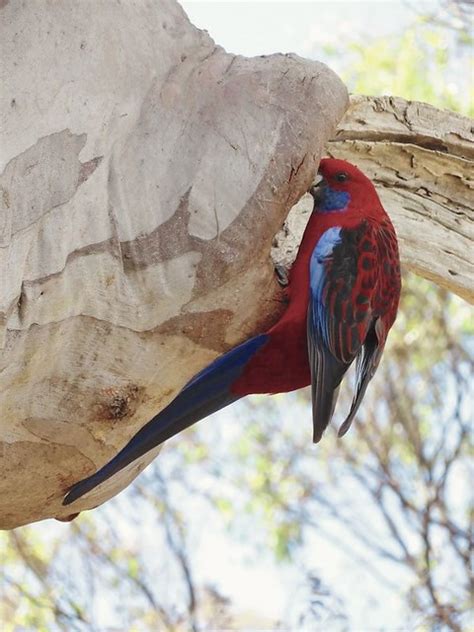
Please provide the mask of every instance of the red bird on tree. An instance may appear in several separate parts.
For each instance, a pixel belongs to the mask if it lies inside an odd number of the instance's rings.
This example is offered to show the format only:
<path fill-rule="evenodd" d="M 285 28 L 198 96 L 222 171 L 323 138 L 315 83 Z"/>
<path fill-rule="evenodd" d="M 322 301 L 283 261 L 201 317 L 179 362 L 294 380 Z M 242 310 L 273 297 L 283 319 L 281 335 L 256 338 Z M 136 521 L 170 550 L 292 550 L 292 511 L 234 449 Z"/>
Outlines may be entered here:
<path fill-rule="evenodd" d="M 147 423 L 112 460 L 90 477 L 74 485 L 64 499 L 63 504 L 70 504 L 161 443 L 203 418 L 249 394 L 263 393 L 272 394 L 296 390 L 311 384 L 312 396 L 313 442 L 318 442 L 332 417 L 341 380 L 351 364 L 356 359 L 356 387 L 351 409 L 339 431 L 339 437 L 347 432 L 379 363 L 389 331 L 396 318 L 401 286 L 398 247 L 394 228 L 370 180 L 356 167 L 343 160 L 325 159 L 320 162 L 319 181 L 309 189 L 314 199 L 314 207 L 289 277 L 288 307 L 278 322 L 265 333 L 257 335 L 221 356 L 194 377 L 168 406 Z"/>

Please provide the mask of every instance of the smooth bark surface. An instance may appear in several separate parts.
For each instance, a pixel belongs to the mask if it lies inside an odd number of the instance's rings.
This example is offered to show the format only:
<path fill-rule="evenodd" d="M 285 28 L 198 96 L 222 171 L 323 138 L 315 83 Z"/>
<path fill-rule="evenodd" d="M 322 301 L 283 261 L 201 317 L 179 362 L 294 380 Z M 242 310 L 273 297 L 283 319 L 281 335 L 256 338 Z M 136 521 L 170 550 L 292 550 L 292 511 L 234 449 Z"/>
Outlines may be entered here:
<path fill-rule="evenodd" d="M 186 381 L 219 353 L 267 326 L 281 310 L 269 252 L 272 240 L 289 210 L 309 186 L 323 150 L 348 104 L 346 88 L 327 66 L 288 54 L 250 59 L 232 55 L 215 45 L 207 33 L 193 27 L 178 4 L 171 0 L 33 2 L 9 1 L 0 4 L 1 139 L 0 144 L 0 528 L 9 528 L 48 517 L 66 518 L 69 513 L 96 506 L 125 487 L 156 455 L 151 453 L 73 507 L 61 507 L 62 497 L 71 484 L 89 474 L 113 456 L 141 426 L 169 402 Z"/>

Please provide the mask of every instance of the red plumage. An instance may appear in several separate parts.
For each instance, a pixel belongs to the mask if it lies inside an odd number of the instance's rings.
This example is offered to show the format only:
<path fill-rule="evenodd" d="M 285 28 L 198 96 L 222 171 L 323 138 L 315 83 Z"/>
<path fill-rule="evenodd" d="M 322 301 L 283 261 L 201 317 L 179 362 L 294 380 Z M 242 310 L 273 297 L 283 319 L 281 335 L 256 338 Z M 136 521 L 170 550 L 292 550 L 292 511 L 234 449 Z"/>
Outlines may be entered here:
<path fill-rule="evenodd" d="M 288 392 L 313 383 L 313 407 L 314 439 L 319 440 L 333 412 L 339 384 L 344 374 L 354 359 L 358 357 L 358 385 L 352 409 L 340 432 L 347 430 L 364 394 L 368 383 L 377 368 L 389 331 L 396 317 L 401 287 L 398 248 L 395 230 L 370 180 L 356 167 L 342 160 L 323 159 L 318 173 L 323 177 L 325 196 L 316 195 L 319 189 L 313 189 L 315 208 L 306 228 L 289 280 L 289 305 L 283 316 L 269 331 L 270 341 L 255 354 L 231 389 L 236 394 Z M 316 276 L 323 275 L 315 295 L 312 291 L 311 261 L 324 235 L 331 235 L 331 230 L 340 237 L 327 257 L 315 264 Z M 308 320 L 312 303 L 314 325 L 311 335 Z"/>

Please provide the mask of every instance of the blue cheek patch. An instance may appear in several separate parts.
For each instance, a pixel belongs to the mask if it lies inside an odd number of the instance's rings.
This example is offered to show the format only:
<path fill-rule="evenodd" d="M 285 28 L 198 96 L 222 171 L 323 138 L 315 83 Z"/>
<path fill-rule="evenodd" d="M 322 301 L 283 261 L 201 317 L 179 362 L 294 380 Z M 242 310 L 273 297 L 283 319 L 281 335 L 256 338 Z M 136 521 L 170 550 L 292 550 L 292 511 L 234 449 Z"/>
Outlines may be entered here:
<path fill-rule="evenodd" d="M 346 209 L 350 201 L 350 194 L 345 191 L 339 191 L 332 189 L 328 185 L 324 190 L 318 209 L 321 212 L 342 211 Z"/>

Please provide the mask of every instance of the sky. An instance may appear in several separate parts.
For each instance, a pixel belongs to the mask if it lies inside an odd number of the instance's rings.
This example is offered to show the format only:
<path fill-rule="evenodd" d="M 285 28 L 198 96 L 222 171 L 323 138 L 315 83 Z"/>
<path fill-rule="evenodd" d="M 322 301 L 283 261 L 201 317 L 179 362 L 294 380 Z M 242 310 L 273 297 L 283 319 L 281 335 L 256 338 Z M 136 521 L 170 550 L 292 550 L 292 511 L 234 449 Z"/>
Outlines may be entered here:
<path fill-rule="evenodd" d="M 387 568 L 391 578 L 384 577 L 384 565 L 375 553 L 371 553 L 348 535 L 348 531 L 321 508 L 321 513 L 314 517 L 318 523 L 318 530 L 312 529 L 304 534 L 305 544 L 301 552 L 293 554 L 290 563 L 275 562 L 264 534 L 245 524 L 245 517 L 238 517 L 244 537 L 240 543 L 234 538 L 230 541 L 222 517 L 215 515 L 214 528 L 202 530 L 198 524 L 195 570 L 200 578 L 211 583 L 217 583 L 223 594 L 228 595 L 237 607 L 258 614 L 270 621 L 288 620 L 308 596 L 303 587 L 302 567 L 312 569 L 330 589 L 335 598 L 340 598 L 349 617 L 350 630 L 356 632 L 384 631 L 393 632 L 401 630 L 397 623 L 406 619 L 404 597 L 400 589 L 407 581 L 407 572 L 390 564 Z M 309 437 L 312 429 L 310 406 L 299 401 L 291 394 L 281 394 L 273 397 L 275 410 L 254 408 L 253 415 L 273 414 L 278 417 L 280 431 Z M 206 432 L 207 438 L 215 432 L 222 456 L 239 437 L 239 419 L 250 415 L 247 403 L 243 401 L 217 413 L 200 425 L 198 432 Z M 369 511 L 370 501 L 354 488 L 353 495 L 361 505 L 362 523 L 376 522 L 380 518 Z M 308 453 L 317 460 L 317 450 L 307 441 Z M 321 474 L 321 484 L 328 484 L 327 479 Z M 347 502 L 347 489 L 340 502 Z M 346 546 L 352 549 L 353 556 L 348 555 Z M 332 623 L 331 632 L 339 630 Z M 172 450 L 172 444 L 177 438 L 170 442 L 168 449 Z"/>
<path fill-rule="evenodd" d="M 268 0 L 241 2 L 230 0 L 226 2 L 213 1 L 203 2 L 189 0 L 181 3 L 193 24 L 208 31 L 216 43 L 222 46 L 229 52 L 250 56 L 280 52 L 293 52 L 306 57 L 318 57 L 324 61 L 324 45 L 341 41 L 341 37 L 353 40 L 358 35 L 366 36 L 368 28 L 375 37 L 402 31 L 414 18 L 415 14 L 404 1 L 375 0 L 371 2 L 357 1 L 337 1 L 277 2 Z M 416 3 L 419 9 L 436 3 Z"/>

